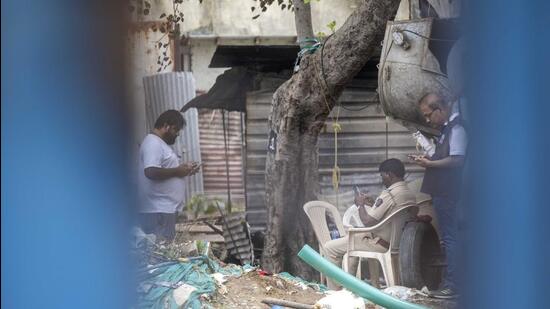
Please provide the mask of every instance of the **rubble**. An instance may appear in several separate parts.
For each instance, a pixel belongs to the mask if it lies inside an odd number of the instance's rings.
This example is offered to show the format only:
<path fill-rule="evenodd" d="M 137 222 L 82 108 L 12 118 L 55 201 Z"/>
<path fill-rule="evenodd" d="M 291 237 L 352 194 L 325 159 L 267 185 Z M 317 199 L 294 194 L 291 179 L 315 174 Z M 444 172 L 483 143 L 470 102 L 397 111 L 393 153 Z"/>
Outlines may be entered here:
<path fill-rule="evenodd" d="M 138 308 L 154 308 L 165 309 L 188 308 L 251 308 L 265 309 L 269 306 L 261 302 L 266 299 L 276 299 L 283 303 L 297 303 L 317 309 L 342 308 L 381 308 L 345 290 L 339 291 L 330 291 L 324 285 L 304 280 L 285 272 L 273 274 L 247 264 L 243 266 L 223 263 L 214 256 L 210 247 L 210 242 L 205 241 L 189 240 L 184 234 L 178 233 L 176 239 L 170 242 L 145 234 L 139 229 L 135 229 L 132 245 L 138 264 Z M 432 308 L 456 308 L 456 302 L 431 299 L 427 297 L 425 292 L 398 286 L 393 286 L 382 291 L 399 299 L 425 305 Z M 272 304 L 274 308 L 278 304 Z"/>

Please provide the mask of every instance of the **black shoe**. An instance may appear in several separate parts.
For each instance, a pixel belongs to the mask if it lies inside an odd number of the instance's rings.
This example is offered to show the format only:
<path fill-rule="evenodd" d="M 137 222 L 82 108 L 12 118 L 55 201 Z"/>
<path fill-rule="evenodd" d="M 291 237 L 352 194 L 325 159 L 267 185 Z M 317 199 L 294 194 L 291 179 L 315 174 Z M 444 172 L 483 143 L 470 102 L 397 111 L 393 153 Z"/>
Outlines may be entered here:
<path fill-rule="evenodd" d="M 449 288 L 444 288 L 434 291 L 430 291 L 428 295 L 433 298 L 444 299 L 450 299 L 458 297 L 458 295 L 453 289 Z"/>

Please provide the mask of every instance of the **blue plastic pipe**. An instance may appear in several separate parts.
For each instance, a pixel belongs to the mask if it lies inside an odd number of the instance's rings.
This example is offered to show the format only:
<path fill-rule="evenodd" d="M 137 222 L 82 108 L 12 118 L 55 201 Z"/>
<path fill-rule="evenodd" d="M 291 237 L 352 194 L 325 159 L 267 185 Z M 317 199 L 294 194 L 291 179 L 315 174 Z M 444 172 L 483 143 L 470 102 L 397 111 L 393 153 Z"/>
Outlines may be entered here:
<path fill-rule="evenodd" d="M 305 244 L 298 254 L 299 257 L 315 269 L 337 282 L 347 289 L 359 296 L 373 302 L 378 305 L 382 306 L 389 309 L 426 309 L 425 307 L 400 300 L 384 293 L 344 271 L 335 265 L 325 259 L 309 246 Z"/>

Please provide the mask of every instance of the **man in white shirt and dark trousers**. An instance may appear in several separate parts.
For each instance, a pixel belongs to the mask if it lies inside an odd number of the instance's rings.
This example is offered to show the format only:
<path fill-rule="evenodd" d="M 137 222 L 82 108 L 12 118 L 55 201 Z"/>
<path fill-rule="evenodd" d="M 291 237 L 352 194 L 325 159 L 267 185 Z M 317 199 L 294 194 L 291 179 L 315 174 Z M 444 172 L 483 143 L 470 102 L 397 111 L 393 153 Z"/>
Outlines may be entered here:
<path fill-rule="evenodd" d="M 447 268 L 445 277 L 439 289 L 430 293 L 430 296 L 438 298 L 449 298 L 456 297 L 457 279 L 457 265 L 456 267 L 458 227 L 457 205 L 460 199 L 462 180 L 462 170 L 465 160 L 467 144 L 467 135 L 462 123 L 461 115 L 453 109 L 453 105 L 444 100 L 442 96 L 430 92 L 419 101 L 419 109 L 429 124 L 440 131 L 441 135 L 435 139 L 435 152 L 428 157 L 424 156 L 413 156 L 414 162 L 426 168 L 421 191 L 432 196 L 432 202 L 438 221 L 441 243 L 446 252 Z"/>
<path fill-rule="evenodd" d="M 156 121 L 152 132 L 145 137 L 140 147 L 139 192 L 139 200 L 140 204 L 139 215 L 140 224 L 143 231 L 148 234 L 152 233 L 159 237 L 171 240 L 175 235 L 176 211 L 179 205 L 184 201 L 184 177 L 193 175 L 199 171 L 200 166 L 198 162 L 186 162 L 182 163 L 170 145 L 174 144 L 181 130 L 185 128 L 186 123 L 180 112 L 175 110 L 168 110 L 161 114 Z"/>

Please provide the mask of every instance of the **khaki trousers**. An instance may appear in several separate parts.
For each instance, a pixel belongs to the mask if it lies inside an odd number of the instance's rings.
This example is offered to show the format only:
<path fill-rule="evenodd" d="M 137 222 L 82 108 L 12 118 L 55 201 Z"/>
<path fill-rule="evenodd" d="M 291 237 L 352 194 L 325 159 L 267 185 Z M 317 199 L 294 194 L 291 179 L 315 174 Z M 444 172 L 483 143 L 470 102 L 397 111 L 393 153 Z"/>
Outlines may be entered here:
<path fill-rule="evenodd" d="M 342 260 L 347 251 L 348 241 L 348 236 L 332 240 L 325 243 L 324 248 L 325 254 L 325 258 L 331 262 L 339 267 L 342 267 Z M 365 240 L 356 239 L 355 244 L 356 242 L 357 249 L 367 251 L 384 252 L 386 249 L 382 246 L 378 244 L 372 244 Z M 358 258 L 351 258 L 348 267 L 348 272 L 353 275 L 355 275 L 357 268 L 358 262 Z M 340 285 L 333 281 L 329 278 L 327 278 L 327 284 L 328 288 L 332 290 L 336 290 L 340 289 Z"/>

